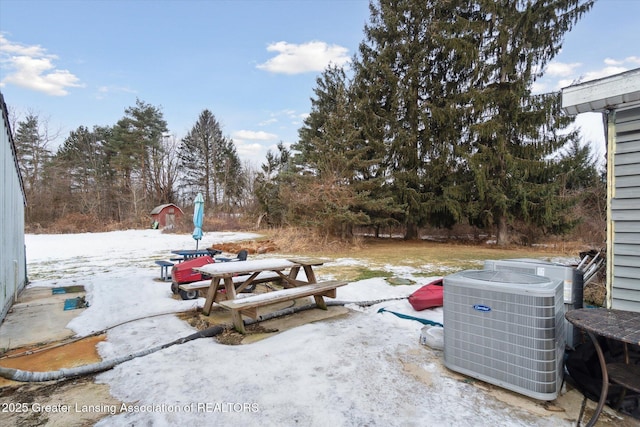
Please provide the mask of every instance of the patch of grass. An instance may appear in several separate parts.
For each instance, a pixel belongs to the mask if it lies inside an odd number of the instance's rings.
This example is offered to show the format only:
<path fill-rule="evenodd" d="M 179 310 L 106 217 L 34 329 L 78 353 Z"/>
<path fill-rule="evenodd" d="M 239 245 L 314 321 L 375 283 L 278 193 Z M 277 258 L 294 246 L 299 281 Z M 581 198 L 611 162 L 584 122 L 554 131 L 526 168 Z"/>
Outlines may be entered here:
<path fill-rule="evenodd" d="M 402 278 L 394 277 L 390 277 L 392 278 L 385 278 L 386 282 L 393 286 L 402 285 L 413 285 L 417 283 L 414 280 Z"/>
<path fill-rule="evenodd" d="M 359 274 L 355 277 L 354 281 L 364 280 L 374 278 L 378 278 L 380 277 L 385 278 L 389 278 L 393 276 L 393 273 L 387 271 L 379 270 L 373 270 L 365 268 L 361 268 Z"/>
<path fill-rule="evenodd" d="M 346 262 L 338 262 L 332 265 L 331 260 L 316 270 L 321 275 L 326 274 L 342 280 L 355 281 L 378 277 L 390 278 L 396 274 L 388 266 L 411 268 L 415 270 L 414 275 L 420 277 L 446 276 L 463 270 L 482 269 L 485 260 L 492 259 L 519 258 L 531 258 L 547 260 L 557 257 L 577 256 L 578 252 L 567 253 L 558 248 L 542 247 L 511 247 L 501 248 L 489 245 L 450 243 L 441 243 L 430 241 L 407 241 L 396 239 L 365 239 L 350 247 L 338 246 L 332 248 L 315 246 L 295 245 L 297 256 L 328 259 L 337 261 L 350 260 Z"/>

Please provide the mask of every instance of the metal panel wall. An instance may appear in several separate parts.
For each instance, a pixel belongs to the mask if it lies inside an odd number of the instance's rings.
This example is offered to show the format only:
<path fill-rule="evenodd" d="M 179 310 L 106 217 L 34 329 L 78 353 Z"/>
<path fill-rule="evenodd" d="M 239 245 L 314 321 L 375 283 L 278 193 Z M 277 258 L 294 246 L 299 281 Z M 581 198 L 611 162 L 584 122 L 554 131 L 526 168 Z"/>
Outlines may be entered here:
<path fill-rule="evenodd" d="M 640 312 L 640 107 L 615 111 L 615 152 L 613 156 L 613 197 L 611 203 L 611 220 L 610 224 L 613 228 L 613 253 L 608 257 L 612 265 L 613 276 L 611 294 L 611 308 Z"/>
<path fill-rule="evenodd" d="M 25 199 L 10 130 L 6 106 L 1 93 L 0 95 L 0 105 L 2 112 L 2 125 L 0 129 L 0 184 L 1 188 L 0 195 L 0 321 L 3 320 L 18 294 L 26 286 L 26 262 L 24 232 Z"/>

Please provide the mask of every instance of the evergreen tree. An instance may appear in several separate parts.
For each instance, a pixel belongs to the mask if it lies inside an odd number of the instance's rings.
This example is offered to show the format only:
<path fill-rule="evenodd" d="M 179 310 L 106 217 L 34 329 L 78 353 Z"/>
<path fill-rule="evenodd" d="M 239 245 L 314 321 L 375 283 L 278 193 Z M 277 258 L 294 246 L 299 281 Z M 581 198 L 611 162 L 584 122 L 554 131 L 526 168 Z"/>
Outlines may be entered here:
<path fill-rule="evenodd" d="M 561 195 L 572 201 L 572 206 L 566 214 L 574 227 L 570 229 L 583 241 L 596 246 L 603 245 L 606 240 L 605 232 L 606 228 L 606 208 L 607 204 L 606 191 L 606 168 L 600 172 L 598 168 L 598 163 L 594 155 L 590 144 L 581 145 L 577 137 L 570 142 L 561 153 L 558 160 L 560 172 L 558 178 L 562 186 Z M 565 229 L 551 230 L 564 235 Z"/>
<path fill-rule="evenodd" d="M 353 138 L 354 128 L 350 120 L 346 77 L 344 71 L 337 67 L 330 67 L 324 71 L 320 77 L 316 79 L 316 87 L 314 91 L 316 98 L 311 100 L 312 104 L 310 115 L 304 120 L 303 126 L 299 131 L 299 142 L 293 145 L 292 149 L 299 152 L 294 157 L 294 161 L 302 168 L 312 172 L 316 175 L 332 175 L 349 179 L 351 175 L 350 158 L 349 153 Z"/>
<path fill-rule="evenodd" d="M 55 162 L 59 169 L 63 171 L 66 178 L 68 199 L 67 203 L 71 203 L 78 212 L 92 215 L 96 217 L 110 217 L 107 200 L 109 198 L 111 183 L 108 177 L 110 175 L 109 166 L 104 149 L 104 145 L 111 132 L 111 128 L 103 128 L 95 127 L 92 131 L 81 125 L 79 128 L 71 132 L 57 152 L 55 158 Z"/>
<path fill-rule="evenodd" d="M 287 208 L 287 201 L 282 199 L 280 191 L 281 185 L 285 182 L 289 174 L 291 153 L 289 149 L 281 142 L 277 146 L 278 152 L 268 150 L 266 156 L 266 162 L 261 165 L 261 170 L 256 176 L 254 187 L 254 194 L 261 210 L 259 216 L 258 224 L 259 226 L 264 218 L 270 226 L 281 226 L 285 224 Z"/>
<path fill-rule="evenodd" d="M 505 245 L 509 240 L 509 223 L 517 219 L 544 225 L 557 223 L 561 208 L 554 200 L 554 188 L 548 185 L 553 181 L 554 168 L 548 158 L 565 144 L 569 138 L 560 136 L 557 131 L 568 124 L 568 118 L 561 118 L 557 94 L 533 96 L 531 92 L 532 83 L 542 75 L 544 68 L 560 49 L 563 36 L 592 5 L 593 0 L 548 0 L 544 1 L 502 0 L 477 0 L 478 14 L 476 21 L 482 25 L 483 40 L 480 46 L 477 84 L 470 88 L 477 120 L 469 129 L 470 143 L 467 160 L 473 180 L 473 187 L 469 193 L 475 195 L 470 204 L 471 222 L 483 226 L 496 225 L 498 245 Z"/>
<path fill-rule="evenodd" d="M 42 183 L 42 176 L 45 165 L 50 159 L 52 154 L 48 148 L 48 142 L 45 134 L 40 127 L 39 118 L 33 114 L 29 114 L 24 121 L 19 122 L 14 138 L 21 175 L 22 175 L 27 195 L 34 194 L 37 190 L 38 186 Z"/>
<path fill-rule="evenodd" d="M 321 228 L 327 232 L 338 234 L 344 237 L 350 236 L 354 226 L 371 224 L 372 220 L 368 213 L 384 209 L 385 202 L 381 194 L 374 194 L 373 190 L 380 186 L 381 180 L 376 180 L 375 170 L 377 162 L 372 159 L 369 147 L 363 143 L 360 130 L 357 126 L 347 79 L 344 70 L 337 67 L 329 67 L 317 80 L 317 85 L 314 90 L 316 97 L 312 99 L 312 110 L 299 131 L 300 140 L 291 148 L 298 151 L 293 160 L 300 173 L 296 182 L 297 191 L 307 194 L 324 194 L 323 207 L 316 206 L 319 198 L 297 198 L 290 201 L 301 205 L 295 210 L 305 217 L 304 221 Z"/>
<path fill-rule="evenodd" d="M 26 198 L 29 201 L 40 200 L 36 203 L 27 203 L 26 210 L 26 222 L 48 222 L 49 218 L 46 209 L 40 208 L 46 205 L 50 194 L 48 190 L 50 183 L 46 179 L 46 171 L 52 155 L 48 147 L 49 140 L 46 127 L 40 122 L 39 117 L 34 114 L 29 114 L 24 121 L 20 121 L 15 132 L 14 139 L 20 171 L 23 180 Z"/>
<path fill-rule="evenodd" d="M 191 192 L 192 197 L 199 192 L 203 192 L 206 206 L 220 207 L 224 205 L 227 209 L 237 200 L 246 185 L 243 176 L 241 164 L 234 145 L 233 141 L 223 136 L 222 129 L 215 117 L 209 110 L 205 109 L 201 113 L 196 123 L 183 139 L 179 149 L 179 156 L 182 174 L 182 179 Z"/>
<path fill-rule="evenodd" d="M 477 56 L 475 46 L 479 37 L 468 24 L 474 11 L 469 2 L 455 0 L 435 2 L 426 2 L 418 0 L 381 0 L 371 7 L 371 21 L 365 28 L 366 39 L 360 46 L 360 58 L 355 64 L 356 75 L 355 82 L 358 105 L 366 141 L 386 156 L 381 164 L 386 170 L 390 191 L 396 198 L 396 208 L 402 209 L 402 214 L 397 219 L 405 225 L 405 239 L 418 238 L 418 228 L 425 225 L 451 226 L 462 218 L 464 210 L 461 202 L 464 196 L 455 187 L 458 164 L 456 146 L 460 140 L 469 100 L 466 94 Z"/>
<path fill-rule="evenodd" d="M 222 189 L 223 193 L 222 202 L 224 209 L 229 213 L 233 212 L 241 204 L 244 191 L 248 184 L 246 175 L 235 146 L 233 140 L 225 138 L 222 157 L 219 166 L 219 180 L 222 184 Z"/>
<path fill-rule="evenodd" d="M 167 125 L 159 108 L 150 105 L 140 100 L 136 100 L 136 106 L 127 108 L 124 117 L 117 122 L 113 129 L 113 134 L 106 147 L 111 157 L 111 164 L 117 172 L 122 198 L 119 202 L 120 219 L 127 219 L 122 217 L 125 209 L 137 217 L 148 210 L 156 204 L 157 185 L 156 178 L 153 173 L 153 165 L 157 160 L 162 149 L 161 144 L 162 136 L 167 130 Z"/>
<path fill-rule="evenodd" d="M 563 178 L 563 185 L 566 190 L 577 191 L 589 188 L 600 182 L 600 174 L 598 170 L 598 163 L 594 156 L 591 148 L 589 144 L 581 145 L 577 137 L 570 141 L 561 154 L 560 159 Z"/>

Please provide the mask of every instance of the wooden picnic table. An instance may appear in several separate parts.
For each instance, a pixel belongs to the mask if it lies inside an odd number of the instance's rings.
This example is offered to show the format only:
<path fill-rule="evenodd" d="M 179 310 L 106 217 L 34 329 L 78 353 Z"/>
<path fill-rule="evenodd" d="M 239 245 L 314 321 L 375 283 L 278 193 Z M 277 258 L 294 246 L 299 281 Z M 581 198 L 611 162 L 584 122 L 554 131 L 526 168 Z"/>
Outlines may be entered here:
<path fill-rule="evenodd" d="M 207 255 L 210 256 L 214 256 L 221 253 L 222 251 L 215 249 L 210 249 L 204 248 L 206 249 L 186 249 L 172 250 L 171 253 L 182 256 L 186 260 L 187 260 Z"/>
<path fill-rule="evenodd" d="M 222 306 L 231 310 L 235 327 L 241 332 L 245 332 L 241 314 L 245 314 L 255 318 L 257 307 L 287 300 L 291 300 L 305 296 L 314 296 L 318 307 L 327 309 L 322 296 L 335 297 L 335 288 L 346 284 L 346 282 L 326 282 L 322 284 L 317 283 L 313 267 L 322 265 L 324 261 L 318 260 L 268 258 L 234 262 L 208 264 L 194 269 L 212 278 L 203 309 L 204 315 L 209 315 L 214 302 L 218 302 Z M 236 300 L 237 294 L 248 287 L 261 272 L 274 272 L 280 278 L 285 289 L 278 291 L 269 292 L 269 299 L 259 295 Z M 301 269 L 305 272 L 306 280 L 299 280 L 298 275 Z M 246 279 L 238 285 L 238 276 L 247 275 Z M 225 286 L 222 293 L 221 286 Z"/>

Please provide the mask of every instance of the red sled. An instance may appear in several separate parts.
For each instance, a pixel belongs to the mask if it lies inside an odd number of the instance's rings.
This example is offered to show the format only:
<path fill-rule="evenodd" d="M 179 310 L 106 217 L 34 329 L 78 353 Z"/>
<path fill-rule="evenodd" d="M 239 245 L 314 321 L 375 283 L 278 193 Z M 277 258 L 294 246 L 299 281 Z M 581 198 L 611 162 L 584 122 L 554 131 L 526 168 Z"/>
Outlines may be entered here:
<path fill-rule="evenodd" d="M 409 296 L 408 301 L 416 311 L 421 311 L 430 308 L 439 307 L 443 306 L 443 279 L 438 279 L 420 288 Z"/>
<path fill-rule="evenodd" d="M 172 283 L 172 290 L 174 293 L 178 293 L 178 286 L 182 284 L 190 283 L 207 279 L 207 277 L 201 273 L 193 270 L 193 268 L 202 266 L 208 264 L 215 263 L 214 259 L 210 256 L 205 255 L 205 256 L 198 257 L 187 261 L 182 262 L 173 266 L 171 273 Z"/>

